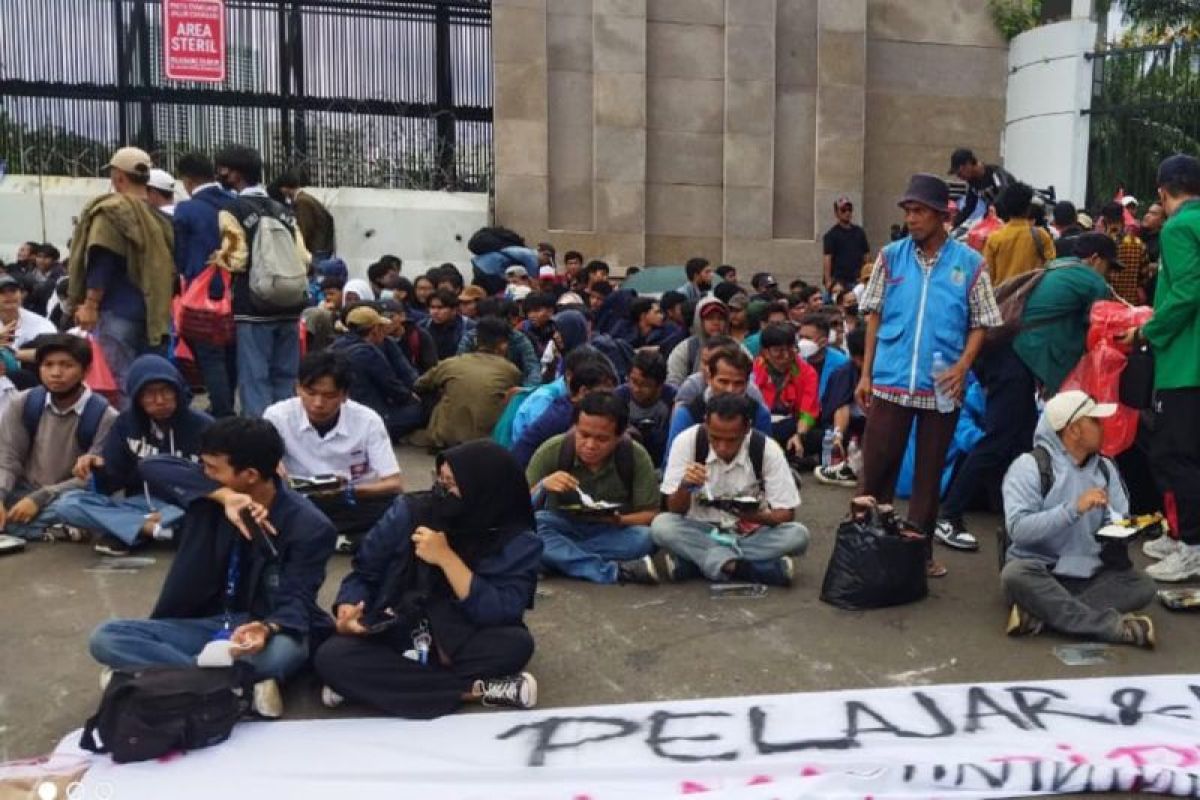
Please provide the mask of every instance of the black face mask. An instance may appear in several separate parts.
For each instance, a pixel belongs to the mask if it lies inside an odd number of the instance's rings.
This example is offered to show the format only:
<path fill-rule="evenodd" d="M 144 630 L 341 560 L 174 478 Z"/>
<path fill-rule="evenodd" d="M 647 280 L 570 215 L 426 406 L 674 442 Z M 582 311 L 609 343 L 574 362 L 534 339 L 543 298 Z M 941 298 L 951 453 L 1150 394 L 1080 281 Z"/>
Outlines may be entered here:
<path fill-rule="evenodd" d="M 448 526 L 465 515 L 466 508 L 462 498 L 451 492 L 439 482 L 434 482 L 431 493 L 435 501 L 434 508 L 434 514 L 439 525 Z"/>

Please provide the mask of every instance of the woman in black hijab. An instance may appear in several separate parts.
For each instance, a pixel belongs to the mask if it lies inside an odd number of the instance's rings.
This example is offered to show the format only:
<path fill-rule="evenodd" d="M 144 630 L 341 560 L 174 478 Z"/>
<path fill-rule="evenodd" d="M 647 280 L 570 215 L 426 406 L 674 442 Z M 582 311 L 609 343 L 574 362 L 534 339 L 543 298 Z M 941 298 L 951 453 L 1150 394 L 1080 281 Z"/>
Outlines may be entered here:
<path fill-rule="evenodd" d="M 532 607 L 542 550 L 523 473 L 509 452 L 489 440 L 480 440 L 453 447 L 439 456 L 433 491 L 401 497 L 367 535 L 354 558 L 352 571 L 343 581 L 334 608 L 338 632 L 317 651 L 314 664 L 325 685 L 321 700 L 332 708 L 348 698 L 405 718 L 432 718 L 456 711 L 464 701 L 529 709 L 536 704 L 536 680 L 523 670 L 534 650 L 533 638 L 523 623 L 524 610 Z"/>

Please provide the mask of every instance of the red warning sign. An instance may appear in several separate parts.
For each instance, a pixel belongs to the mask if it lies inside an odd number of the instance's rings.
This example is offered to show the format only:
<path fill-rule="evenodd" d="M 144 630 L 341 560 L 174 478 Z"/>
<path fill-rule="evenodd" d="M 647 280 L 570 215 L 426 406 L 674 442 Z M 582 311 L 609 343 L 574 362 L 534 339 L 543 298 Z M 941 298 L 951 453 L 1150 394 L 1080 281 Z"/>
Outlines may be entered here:
<path fill-rule="evenodd" d="M 224 0 L 163 0 L 163 35 L 165 74 L 168 79 L 179 81 L 224 82 L 226 78 L 225 12 Z"/>

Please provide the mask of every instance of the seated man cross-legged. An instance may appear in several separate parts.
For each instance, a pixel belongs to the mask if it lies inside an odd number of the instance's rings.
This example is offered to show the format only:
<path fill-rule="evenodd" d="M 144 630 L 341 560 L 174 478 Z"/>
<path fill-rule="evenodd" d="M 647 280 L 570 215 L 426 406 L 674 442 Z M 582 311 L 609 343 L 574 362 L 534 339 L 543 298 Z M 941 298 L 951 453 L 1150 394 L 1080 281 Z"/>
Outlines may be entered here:
<path fill-rule="evenodd" d="M 751 429 L 756 404 L 744 395 L 726 393 L 714 396 L 707 404 L 705 420 L 680 434 L 671 446 L 661 487 L 669 513 L 658 514 L 651 527 L 654 542 L 669 552 L 668 579 L 679 580 L 695 574 L 696 568 L 711 581 L 745 581 L 790 587 L 794 570 L 791 554 L 803 554 L 809 542 L 809 531 L 794 519 L 800 496 L 782 448 L 768 436 Z"/>
<path fill-rule="evenodd" d="M 649 527 L 659 507 L 656 475 L 650 457 L 643 447 L 627 437 L 628 407 L 621 399 L 609 391 L 587 393 L 576 408 L 574 428 L 547 441 L 535 453 L 526 472 L 537 505 L 545 506 L 536 513 L 537 531 L 544 544 L 543 565 L 549 570 L 598 583 L 658 583 L 658 576 L 650 556 L 654 549 Z M 606 504 L 607 510 L 589 510 L 583 496 L 597 504 Z"/>
<path fill-rule="evenodd" d="M 1018 457 L 1008 469 L 1003 485 L 1006 530 L 1011 540 L 1000 580 L 1011 606 L 1007 628 L 1009 635 L 1034 634 L 1047 627 L 1067 634 L 1150 648 L 1155 646 L 1154 626 L 1150 616 L 1131 614 L 1155 598 L 1155 583 L 1130 563 L 1125 539 L 1100 538 L 1096 532 L 1128 514 L 1129 502 L 1117 467 L 1099 453 L 1104 432 L 1100 420 L 1117 412 L 1116 404 L 1100 405 L 1083 391 L 1071 390 L 1058 394 L 1049 401 L 1035 433 L 1035 451 Z"/>
<path fill-rule="evenodd" d="M 141 472 L 153 493 L 170 498 L 187 512 L 179 524 L 179 546 L 149 620 L 117 619 L 102 624 L 91 634 L 91 656 L 110 669 L 132 671 L 156 665 L 192 666 L 203 649 L 213 640 L 230 639 L 232 657 L 250 662 L 256 673 L 254 708 L 263 717 L 279 717 L 283 711 L 279 685 L 306 664 L 310 647 L 333 631 L 332 621 L 318 606 L 316 600 L 335 541 L 334 528 L 312 504 L 286 486 L 276 473 L 283 454 L 283 442 L 271 424 L 259 419 L 225 418 L 215 423 L 202 436 L 200 447 L 203 468 L 174 457 L 156 456 L 142 461 Z M 243 511 L 251 515 L 262 531 L 244 522 Z"/>
<path fill-rule="evenodd" d="M 274 404 L 265 411 L 264 418 L 276 428 L 284 442 L 283 466 L 290 479 L 296 482 L 320 476 L 336 478 L 333 486 L 302 490 L 329 519 L 338 531 L 338 552 L 349 552 L 358 538 L 367 532 L 386 512 L 403 488 L 400 468 L 383 419 L 373 409 L 349 399 L 353 366 L 344 355 L 328 350 L 308 354 L 300 363 L 296 397 Z"/>

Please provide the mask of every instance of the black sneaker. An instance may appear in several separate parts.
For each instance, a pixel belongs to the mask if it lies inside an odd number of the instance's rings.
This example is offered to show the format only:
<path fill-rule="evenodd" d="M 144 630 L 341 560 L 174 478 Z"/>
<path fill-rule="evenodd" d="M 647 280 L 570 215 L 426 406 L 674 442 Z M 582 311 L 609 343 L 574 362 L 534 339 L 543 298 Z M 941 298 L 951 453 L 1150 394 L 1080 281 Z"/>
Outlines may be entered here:
<path fill-rule="evenodd" d="M 528 672 L 523 672 L 519 674 L 498 678 L 476 681 L 475 691 L 480 697 L 481 704 L 490 707 L 504 707 L 520 709 L 530 709 L 536 706 L 537 698 L 537 682 L 533 675 Z"/>
<path fill-rule="evenodd" d="M 675 555 L 665 550 L 662 557 L 664 580 L 674 583 L 682 582 L 700 577 L 702 574 L 698 566 L 691 561 Z"/>
<path fill-rule="evenodd" d="M 739 559 L 734 562 L 734 568 L 729 574 L 729 579 L 732 582 L 749 583 L 756 583 L 760 582 L 758 572 L 749 561 L 743 559 Z"/>
<path fill-rule="evenodd" d="M 93 547 L 94 551 L 99 555 L 115 557 L 122 557 L 129 556 L 133 551 L 132 547 L 116 537 L 110 536 L 105 536 L 95 543 Z"/>
<path fill-rule="evenodd" d="M 657 585 L 660 581 L 657 570 L 650 556 L 645 556 L 639 559 L 618 562 L 618 582 L 625 584 Z"/>
<path fill-rule="evenodd" d="M 756 582 L 771 586 L 790 588 L 794 578 L 794 560 L 789 556 L 784 556 L 771 562 L 762 562 L 752 565 L 752 571 L 756 576 Z"/>

